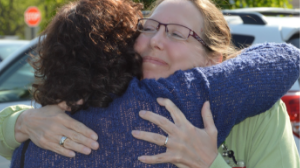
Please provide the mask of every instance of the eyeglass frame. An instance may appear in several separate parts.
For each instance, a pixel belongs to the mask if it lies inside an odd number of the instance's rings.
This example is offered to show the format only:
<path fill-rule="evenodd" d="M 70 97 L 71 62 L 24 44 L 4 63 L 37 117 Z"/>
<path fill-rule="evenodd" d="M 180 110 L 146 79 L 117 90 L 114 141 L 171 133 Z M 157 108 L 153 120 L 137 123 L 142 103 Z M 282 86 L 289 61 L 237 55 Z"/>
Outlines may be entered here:
<path fill-rule="evenodd" d="M 137 28 L 141 20 L 150 20 L 154 21 L 158 23 L 158 25 L 156 29 L 158 32 L 158 28 L 159 29 L 161 25 L 165 26 L 165 32 L 168 32 L 167 26 L 170 25 L 176 25 L 181 26 L 186 28 L 190 31 L 188 37 L 184 40 L 186 40 L 191 36 L 193 37 L 198 41 L 204 46 L 209 48 L 207 44 L 204 41 L 196 32 L 189 28 L 185 26 L 180 24 L 170 23 L 168 24 L 162 23 L 154 19 L 148 18 L 140 18 L 142 19 L 138 19 Z M 143 32 L 143 31 L 138 30 L 138 31 Z"/>

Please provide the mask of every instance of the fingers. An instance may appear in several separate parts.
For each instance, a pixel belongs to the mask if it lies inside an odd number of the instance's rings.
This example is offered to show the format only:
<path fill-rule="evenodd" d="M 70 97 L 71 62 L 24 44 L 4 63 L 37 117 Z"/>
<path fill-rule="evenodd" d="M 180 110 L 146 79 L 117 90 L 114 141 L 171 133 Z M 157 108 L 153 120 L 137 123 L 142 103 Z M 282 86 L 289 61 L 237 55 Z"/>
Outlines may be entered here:
<path fill-rule="evenodd" d="M 62 110 L 67 111 L 71 111 L 71 107 L 68 106 L 66 102 L 67 101 L 63 101 L 58 104 L 58 105 Z M 82 105 L 84 102 L 84 100 L 82 99 L 79 100 L 75 103 L 78 105 Z"/>
<path fill-rule="evenodd" d="M 43 133 L 43 136 L 37 139 L 32 137 L 32 141 L 39 146 L 45 149 L 50 150 L 68 157 L 72 157 L 72 155 L 67 153 L 67 152 L 72 151 L 78 152 L 87 155 L 91 153 L 91 149 L 95 150 L 99 148 L 99 144 L 95 141 L 86 137 L 81 134 L 69 129 L 69 128 L 63 126 L 59 126 L 59 127 L 56 126 L 47 130 L 51 132 L 47 132 Z M 60 141 L 63 136 L 66 136 L 67 138 L 64 142 L 64 147 L 62 147 L 69 150 L 63 150 L 59 144 Z M 53 146 L 54 147 L 49 146 L 49 144 L 56 144 L 51 146 Z M 38 136 L 33 136 L 36 137 Z"/>
<path fill-rule="evenodd" d="M 214 122 L 210 107 L 210 103 L 207 101 L 203 104 L 202 111 L 201 111 L 204 124 L 205 130 L 209 133 L 213 133 L 213 134 L 217 133 L 217 130 L 215 125 Z"/>
<path fill-rule="evenodd" d="M 84 102 L 84 100 L 82 99 L 79 100 L 75 103 L 78 105 L 82 105 Z"/>
<path fill-rule="evenodd" d="M 73 119 L 67 115 L 64 123 L 69 123 L 66 125 L 66 129 L 61 133 L 64 135 L 67 137 L 68 137 L 69 141 L 66 142 L 68 149 L 69 149 L 85 154 L 89 154 L 91 149 L 96 150 L 99 148 L 99 145 L 97 141 L 98 137 L 96 133 L 87 127 L 83 124 Z M 89 148 L 91 148 L 90 149 L 86 149 Z"/>
<path fill-rule="evenodd" d="M 160 146 L 163 146 L 166 139 L 166 137 L 162 135 L 154 133 L 142 131 L 134 130 L 133 129 L 132 134 L 133 136 L 138 139 L 143 140 L 156 144 Z"/>
<path fill-rule="evenodd" d="M 71 149 L 70 150 L 78 152 L 83 154 L 88 155 L 91 153 L 91 149 L 75 142 L 69 138 L 67 138 L 64 143 L 64 146 L 63 147 L 67 149 Z"/>
<path fill-rule="evenodd" d="M 175 124 L 179 124 L 183 122 L 184 121 L 186 121 L 186 118 L 179 108 L 174 104 L 171 100 L 163 98 L 157 98 L 157 102 L 162 106 L 166 106 L 165 107 L 170 113 L 175 123 Z"/>
<path fill-rule="evenodd" d="M 76 155 L 74 151 L 68 150 L 70 149 L 65 148 L 57 143 L 58 144 L 54 143 L 50 143 L 49 146 L 50 149 L 54 152 L 61 155 L 68 157 L 75 157 L 75 155 Z"/>
<path fill-rule="evenodd" d="M 97 134 L 94 131 L 87 127 L 85 125 L 78 121 L 65 114 L 62 119 L 65 126 L 66 127 L 80 134 L 81 134 L 86 137 L 96 141 L 98 138 Z"/>
<path fill-rule="evenodd" d="M 153 123 L 160 127 L 162 130 L 168 134 L 174 134 L 177 129 L 176 125 L 166 118 L 155 113 L 149 111 L 145 111 L 143 110 L 139 112 L 140 117 Z"/>
<path fill-rule="evenodd" d="M 172 159 L 174 159 L 174 157 L 167 154 L 167 153 L 163 153 L 161 154 L 150 156 L 142 156 L 138 157 L 138 160 L 144 163 L 150 164 L 165 163 L 172 163 Z"/>
<path fill-rule="evenodd" d="M 60 102 L 59 104 L 56 104 L 60 107 L 59 108 L 65 111 L 71 111 L 71 109 L 66 103 L 66 101 L 64 101 Z"/>
<path fill-rule="evenodd" d="M 75 156 L 74 151 L 79 152 L 84 154 L 88 154 L 91 152 L 91 148 L 95 150 L 99 148 L 98 142 L 96 141 L 98 137 L 96 133 L 87 127 L 83 124 L 75 120 L 61 110 L 61 108 L 56 105 L 49 105 L 41 108 L 33 110 L 27 118 L 26 122 L 22 122 L 22 127 L 27 129 L 25 131 L 29 136 L 33 143 L 42 148 L 53 151 L 59 154 L 69 157 Z M 59 145 L 60 140 L 62 136 L 68 137 L 64 144 L 66 148 Z"/>
<path fill-rule="evenodd" d="M 81 149 L 83 150 L 79 150 L 79 147 L 81 147 L 85 146 L 91 149 L 97 150 L 99 147 L 99 146 L 98 142 L 95 141 L 86 137 L 83 135 L 75 131 L 71 130 L 68 129 L 64 134 L 67 138 L 68 136 L 67 142 L 72 141 L 72 143 L 70 143 L 68 149 L 74 150 L 81 153 L 86 154 L 88 154 L 86 149 L 82 148 Z M 75 146 L 72 146 L 73 145 Z"/>

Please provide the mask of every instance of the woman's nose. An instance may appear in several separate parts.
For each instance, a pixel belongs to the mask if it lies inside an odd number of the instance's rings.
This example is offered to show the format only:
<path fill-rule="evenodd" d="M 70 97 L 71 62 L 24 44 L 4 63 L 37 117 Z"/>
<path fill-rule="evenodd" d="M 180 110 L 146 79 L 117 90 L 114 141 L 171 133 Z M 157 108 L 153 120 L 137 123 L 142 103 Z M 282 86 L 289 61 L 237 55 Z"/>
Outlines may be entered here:
<path fill-rule="evenodd" d="M 151 39 L 150 43 L 152 47 L 160 50 L 164 49 L 164 43 L 166 39 L 166 37 L 165 26 L 161 25 L 158 29 L 156 33 L 151 37 Z"/>

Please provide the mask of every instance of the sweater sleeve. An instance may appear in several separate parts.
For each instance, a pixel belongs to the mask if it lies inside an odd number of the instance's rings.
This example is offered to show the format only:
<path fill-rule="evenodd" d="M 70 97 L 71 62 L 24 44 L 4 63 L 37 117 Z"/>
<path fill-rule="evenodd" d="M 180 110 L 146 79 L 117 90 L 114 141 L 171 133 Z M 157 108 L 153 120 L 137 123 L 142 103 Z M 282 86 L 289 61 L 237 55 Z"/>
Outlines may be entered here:
<path fill-rule="evenodd" d="M 216 126 L 219 132 L 218 137 L 218 147 L 225 140 L 233 126 L 248 117 L 259 114 L 267 110 L 284 95 L 299 77 L 300 61 L 300 50 L 291 45 L 285 44 L 269 44 L 267 43 L 254 46 L 244 50 L 238 57 L 212 67 L 196 68 L 185 71 L 178 71 L 173 75 L 166 79 L 152 80 L 143 80 L 150 93 L 152 91 L 154 97 L 163 97 L 171 99 L 181 110 L 190 109 L 184 113 L 189 113 L 195 111 L 199 111 L 206 100 L 210 100 L 211 108 Z M 191 121 L 191 123 L 198 127 L 203 128 L 202 118 L 199 116 L 191 116 L 190 119 L 197 117 L 196 122 Z"/>
<path fill-rule="evenodd" d="M 33 107 L 22 105 L 18 105 L 16 106 L 11 106 L 4 109 L 0 112 L 0 155 L 4 157 L 9 160 L 11 159 L 14 149 L 18 147 L 20 144 L 15 140 L 15 136 L 14 131 L 16 121 L 19 115 L 24 111 Z"/>

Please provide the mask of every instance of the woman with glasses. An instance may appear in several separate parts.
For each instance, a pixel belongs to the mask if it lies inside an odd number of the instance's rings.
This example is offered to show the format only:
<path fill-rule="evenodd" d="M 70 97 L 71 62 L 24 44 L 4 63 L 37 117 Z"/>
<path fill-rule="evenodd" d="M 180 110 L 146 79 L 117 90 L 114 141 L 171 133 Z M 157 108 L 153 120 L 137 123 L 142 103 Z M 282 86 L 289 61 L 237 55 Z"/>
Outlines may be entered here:
<path fill-rule="evenodd" d="M 299 62 L 297 55 L 299 51 L 288 45 L 262 45 L 245 50 L 240 57 L 210 68 L 195 68 L 191 70 L 186 70 L 195 67 L 213 65 L 224 57 L 231 55 L 225 48 L 229 49 L 230 39 L 229 29 L 223 32 L 217 29 L 216 33 L 223 33 L 227 46 L 217 47 L 217 41 L 210 41 L 200 30 L 207 31 L 202 23 L 206 22 L 189 1 L 169 1 L 179 3 L 180 7 L 170 5 L 173 9 L 159 10 L 158 7 L 167 7 L 171 4 L 161 3 L 151 16 L 152 25 L 145 19 L 137 21 L 138 30 L 142 32 L 138 37 L 134 46 L 135 50 L 143 59 L 143 72 L 144 78 L 153 78 L 168 77 L 167 79 L 151 80 L 147 79 L 140 81 L 133 79 L 121 97 L 116 97 L 120 92 L 113 92 L 115 88 L 108 87 L 104 80 L 98 84 L 114 95 L 102 95 L 114 98 L 107 108 L 89 108 L 75 113 L 72 117 L 84 123 L 98 134 L 100 149 L 92 152 L 88 157 L 77 153 L 74 159 L 69 159 L 37 147 L 33 143 L 29 143 L 28 150 L 24 148 L 24 144 L 16 150 L 13 160 L 14 167 L 20 163 L 21 153 L 25 149 L 25 166 L 32 167 L 135 167 L 147 166 L 135 159 L 142 154 L 153 154 L 164 151 L 173 142 L 173 137 L 166 137 L 158 146 L 134 139 L 129 130 L 138 129 L 164 134 L 158 128 L 138 117 L 138 111 L 142 109 L 154 111 L 161 115 L 171 118 L 166 110 L 155 103 L 157 97 L 168 97 L 177 104 L 184 112 L 188 120 L 198 127 L 203 127 L 200 110 L 205 100 L 210 100 L 213 114 L 217 129 L 223 133 L 218 135 L 218 146 L 222 143 L 235 123 L 242 121 L 245 117 L 262 112 L 271 107 L 285 91 L 272 91 L 272 98 L 252 94 L 258 91 L 262 94 L 273 84 L 280 85 L 292 85 L 298 76 L 298 65 L 293 62 Z M 95 76 L 108 72 L 102 67 L 116 60 L 116 63 L 129 60 L 120 59 L 131 53 L 119 46 L 104 47 L 99 49 L 98 43 L 114 44 L 116 38 L 121 39 L 130 36 L 130 30 L 124 28 L 132 27 L 132 23 L 125 22 L 121 16 L 137 17 L 131 14 L 125 15 L 129 10 L 125 6 L 130 7 L 127 1 L 87 1 L 81 0 L 78 4 L 65 6 L 56 17 L 45 32 L 47 36 L 42 45 L 46 46 L 56 40 L 62 44 L 67 44 L 64 57 L 41 55 L 42 69 L 38 69 L 37 74 L 46 76 L 44 83 L 34 85 L 38 91 L 34 93 L 35 99 L 43 105 L 51 104 L 66 100 L 68 105 L 73 109 L 77 107 L 75 100 L 84 99 L 84 105 L 92 105 L 101 99 L 97 96 L 99 87 L 90 87 L 94 90 L 80 94 L 72 93 L 70 99 L 47 95 L 49 91 L 61 95 L 62 89 L 58 91 L 50 87 L 58 87 L 52 82 L 54 72 L 68 72 L 68 66 L 72 71 L 68 75 L 79 73 L 87 67 L 91 70 L 98 67 L 92 63 L 101 63 L 100 71 L 93 71 Z M 73 132 L 69 133 L 67 128 L 74 126 L 65 118 L 61 119 L 66 127 L 55 134 L 51 134 L 52 138 L 47 143 L 49 149 L 71 156 L 68 152 L 72 145 L 76 146 L 74 150 L 87 154 L 91 151 L 82 152 L 83 146 L 81 141 L 92 141 L 76 136 Z M 38 126 L 47 125 L 46 120 L 34 121 L 34 117 L 59 111 L 56 105 L 42 107 L 38 110 L 29 110 L 19 117 L 21 123 L 16 125 L 16 131 L 31 119 L 31 123 L 41 121 Z M 217 138 L 215 132 L 210 144 L 213 149 L 209 148 L 207 153 L 213 154 L 204 163 L 209 165 L 217 157 Z M 247 67 L 246 80 L 234 80 L 246 64 L 254 64 Z M 162 15 L 164 11 L 169 11 L 174 15 L 174 9 L 185 9 L 175 20 L 171 15 Z M 96 57 L 84 57 L 90 51 L 98 51 L 104 55 L 97 55 L 105 59 L 95 61 Z M 112 30 L 102 26 L 97 27 L 98 21 L 104 21 L 107 26 L 113 25 Z M 294 72 L 294 76 L 288 76 L 277 67 Z M 179 19 L 181 15 L 190 18 L 199 14 L 195 19 L 184 21 Z M 274 60 L 270 66 L 264 66 L 271 54 Z M 253 97 L 263 99 L 256 103 L 257 107 L 253 108 Z M 274 73 L 264 75 L 261 70 L 266 68 Z M 113 54 L 114 49 L 121 50 L 110 60 L 109 54 Z M 76 48 L 71 45 L 75 38 L 80 42 Z M 76 31 L 71 31 L 67 28 L 73 28 L 69 24 L 76 24 Z M 129 76 L 118 71 L 113 71 L 122 77 Z M 110 16 L 101 19 L 102 15 L 96 12 L 102 12 Z M 58 64 L 58 62 L 70 54 L 63 64 Z M 131 69 L 122 67 L 126 72 L 134 74 Z M 59 75 L 54 79 L 66 78 L 66 74 Z M 48 58 L 56 64 L 46 65 Z M 249 90 L 251 94 L 241 94 L 244 89 Z M 116 30 L 127 30 L 114 36 Z M 24 131 L 25 135 L 16 135 L 22 138 L 30 136 Z M 43 47 L 41 53 L 47 50 L 54 49 Z M 82 83 L 71 83 L 76 86 L 82 86 Z M 171 167 L 171 164 L 166 164 L 159 167 Z M 267 77 L 269 84 L 261 81 Z M 159 104 L 164 105 L 164 100 L 159 99 Z M 244 101 L 235 102 L 237 97 Z M 89 64 L 85 64 L 86 59 L 91 60 Z M 188 26 L 189 34 L 185 34 L 185 31 Z M 61 33 L 65 38 L 57 38 Z M 252 88 L 253 83 L 260 88 Z M 41 95 L 48 97 L 48 99 L 42 99 Z M 257 81 L 250 84 L 245 81 Z M 87 34 L 80 34 L 87 29 Z M 216 48 L 220 49 L 221 53 L 216 52 Z M 108 24 L 112 21 L 106 19 L 112 19 L 114 24 Z M 187 71 L 179 71 L 172 75 L 176 71 L 181 69 Z M 60 82 L 55 81 L 59 85 L 64 85 Z M 203 36 L 201 41 L 198 35 Z M 110 81 L 114 84 L 119 81 Z M 81 74 L 79 79 L 85 77 Z M 69 77 L 66 82 L 70 84 Z M 190 12 L 185 11 L 190 7 Z M 182 23 L 176 23 L 177 19 Z M 89 50 L 83 50 L 88 46 Z M 239 79 L 245 79 L 241 75 Z M 104 105 L 95 104 L 99 106 L 104 107 Z M 26 115 L 32 116 L 26 119 Z M 98 45 L 87 45 L 93 43 Z M 51 116 L 45 118 L 50 120 Z M 34 154 L 35 158 L 29 156 Z M 108 74 L 108 79 L 112 74 Z M 48 84 L 50 89 L 46 89 Z M 109 14 L 118 14 L 117 16 Z M 79 89 L 84 87 L 74 88 Z"/>
<path fill-rule="evenodd" d="M 196 34 L 197 33 L 187 27 L 179 24 L 172 24 L 174 23 L 168 24 L 161 23 L 158 21 L 153 19 L 147 18 L 142 18 L 144 19 L 139 19 L 138 22 L 137 29 L 141 32 L 147 34 L 155 34 L 161 26 L 165 26 L 165 31 L 167 36 L 172 39 L 182 41 L 186 40 L 191 36 L 195 38 L 197 40 L 204 46 L 209 48 L 206 44 L 200 37 L 200 36 Z"/>

